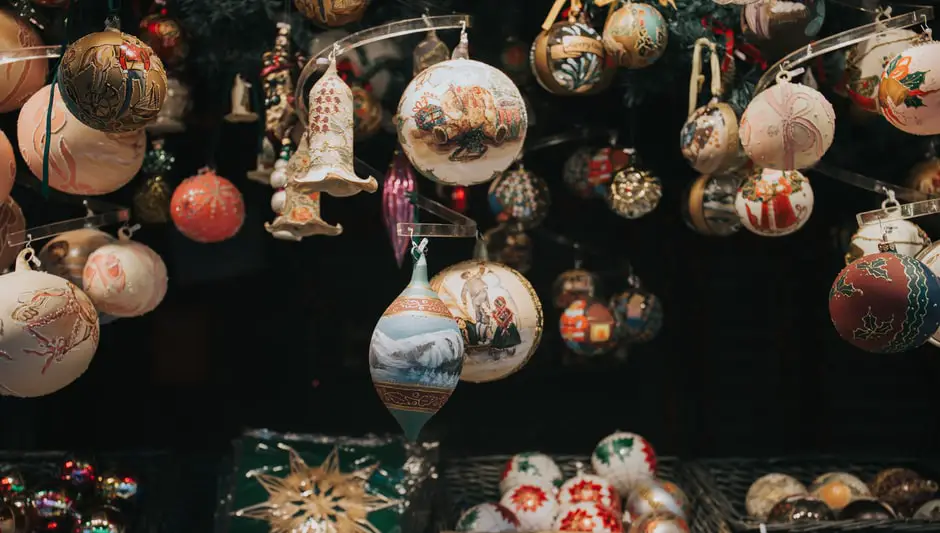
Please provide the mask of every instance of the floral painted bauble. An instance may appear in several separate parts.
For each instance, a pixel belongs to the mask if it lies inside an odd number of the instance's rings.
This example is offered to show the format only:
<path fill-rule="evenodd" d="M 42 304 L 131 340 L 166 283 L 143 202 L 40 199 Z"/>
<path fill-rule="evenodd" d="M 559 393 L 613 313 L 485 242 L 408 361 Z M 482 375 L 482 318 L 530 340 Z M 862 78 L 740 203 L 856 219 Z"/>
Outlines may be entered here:
<path fill-rule="evenodd" d="M 940 195 L 940 158 L 936 157 L 931 157 L 915 165 L 909 172 L 906 184 L 907 187 L 914 189 L 930 197 L 935 197 Z"/>
<path fill-rule="evenodd" d="M 526 484 L 544 486 L 551 491 L 554 499 L 554 491 L 562 486 L 563 478 L 561 470 L 550 456 L 536 452 L 525 452 L 513 456 L 506 464 L 500 479 L 499 486 L 501 494 L 504 494 L 516 486 Z"/>
<path fill-rule="evenodd" d="M 807 521 L 815 522 L 833 520 L 835 519 L 834 513 L 825 502 L 813 496 L 807 495 L 794 495 L 785 498 L 775 504 L 768 514 L 767 521 L 771 523 L 787 523 Z"/>
<path fill-rule="evenodd" d="M 616 67 L 615 59 L 606 53 L 602 36 L 588 24 L 581 22 L 564 21 L 555 24 L 538 35 L 532 45 L 530 52 L 530 63 L 537 82 L 548 92 L 558 95 L 584 95 L 598 92 L 607 88 L 611 83 Z"/>
<path fill-rule="evenodd" d="M 873 353 L 897 353 L 916 348 L 925 343 L 940 327 L 940 281 L 926 265 L 916 259 L 891 252 L 883 252 L 865 256 L 848 265 L 840 272 L 832 286 L 829 297 L 829 308 L 833 325 L 843 339 L 861 349 Z"/>
<path fill-rule="evenodd" d="M 639 481 L 628 498 L 625 507 L 632 517 L 641 517 L 646 514 L 659 510 L 665 510 L 685 519 L 689 518 L 690 504 L 687 496 L 678 485 L 669 481 L 647 478 Z"/>
<path fill-rule="evenodd" d="M 578 355 L 589 356 L 601 355 L 610 351 L 615 347 L 617 342 L 616 331 L 616 320 L 607 306 L 599 300 L 590 297 L 575 300 L 565 309 L 560 318 L 559 328 L 562 339 L 570 350 Z"/>
<path fill-rule="evenodd" d="M 607 196 L 614 174 L 619 171 L 635 165 L 636 161 L 635 150 L 616 146 L 608 146 L 597 149 L 586 147 L 580 148 L 568 158 L 563 169 L 563 181 L 576 196 L 586 199 L 597 197 L 603 198 Z"/>
<path fill-rule="evenodd" d="M 585 503 L 594 503 L 617 513 L 621 511 L 621 496 L 614 487 L 606 478 L 597 475 L 581 473 L 566 481 L 559 490 L 558 497 L 559 504 L 563 509 L 567 506 Z"/>
<path fill-rule="evenodd" d="M 547 215 L 551 202 L 550 192 L 548 186 L 542 178 L 525 169 L 521 167 L 504 172 L 491 182 L 488 194 L 489 205 L 492 212 L 498 222 L 513 222 L 525 229 L 530 229 L 539 226 Z"/>
<path fill-rule="evenodd" d="M 900 130 L 913 135 L 940 135 L 940 42 L 930 41 L 920 44 L 914 45 L 888 60 L 881 77 L 878 93 L 880 111 L 887 121 Z"/>
<path fill-rule="evenodd" d="M 856 499 L 872 497 L 868 486 L 856 476 L 842 472 L 830 472 L 817 477 L 812 483 L 809 489 L 810 494 L 823 501 L 834 511 L 839 512 L 850 503 Z"/>
<path fill-rule="evenodd" d="M 198 174 L 186 179 L 177 186 L 171 199 L 170 212 L 174 224 L 181 233 L 192 240 L 202 243 L 211 243 L 224 241 L 236 235 L 242 227 L 245 216 L 245 206 L 241 192 L 227 179 L 217 175 L 213 170 L 202 169 Z"/>
<path fill-rule="evenodd" d="M 741 10 L 741 28 L 748 41 L 756 45 L 764 57 L 770 61 L 776 61 L 792 51 L 811 43 L 819 33 L 825 20 L 826 8 L 826 0 L 760 0 L 747 4 Z"/>
<path fill-rule="evenodd" d="M 744 151 L 756 165 L 763 168 L 781 170 L 796 170 L 808 168 L 817 163 L 831 146 L 834 139 L 835 129 L 835 113 L 832 106 L 819 91 L 802 84 L 792 83 L 784 79 L 773 86 L 757 94 L 748 105 L 742 116 L 739 129 L 740 138 Z"/>
<path fill-rule="evenodd" d="M 70 44 L 63 55 L 59 64 L 57 80 L 62 90 L 62 98 L 71 113 L 79 120 L 91 128 L 108 133 L 118 133 L 139 130 L 157 118 L 167 93 L 167 76 L 162 62 L 152 49 L 138 38 L 109 27 L 104 31 L 88 34 Z"/>
<path fill-rule="evenodd" d="M 502 505 L 494 503 L 483 503 L 470 508 L 461 515 L 454 529 L 458 532 L 485 533 L 492 533 L 515 532 L 520 525 L 519 521 L 511 510 Z"/>
<path fill-rule="evenodd" d="M 852 47 L 847 51 L 845 59 L 844 88 L 846 94 L 857 108 L 870 113 L 878 113 L 879 108 L 878 97 L 880 80 L 885 66 L 888 61 L 910 47 L 919 34 L 907 29 L 892 29 L 869 38 Z"/>
<path fill-rule="evenodd" d="M 735 208 L 741 222 L 746 229 L 758 235 L 772 237 L 788 235 L 798 230 L 808 221 L 814 207 L 814 195 L 808 179 L 798 171 L 784 171 L 765 169 L 757 173 L 753 174 L 742 182 L 736 194 Z"/>
<path fill-rule="evenodd" d="M 808 491 L 805 485 L 792 476 L 780 473 L 769 473 L 759 478 L 751 484 L 746 494 L 745 505 L 748 515 L 762 521 L 766 521 L 771 510 L 776 503 L 787 497 L 797 495 L 806 495 Z"/>
<path fill-rule="evenodd" d="M 655 451 L 648 441 L 641 436 L 633 433 L 618 431 L 604 438 L 596 445 L 591 458 L 592 466 L 595 472 L 609 480 L 620 494 L 629 495 L 640 481 L 656 476 L 657 460 Z"/>
<path fill-rule="evenodd" d="M 167 14 L 164 9 L 159 12 L 150 14 L 141 19 L 139 26 L 139 34 L 142 41 L 151 48 L 167 67 L 177 67 L 186 59 L 189 49 L 188 44 L 184 37 L 182 28 L 179 22 Z"/>
<path fill-rule="evenodd" d="M 940 279 L 940 242 L 935 242 L 927 247 L 918 254 L 915 258 L 925 265 Z M 928 340 L 934 347 L 940 347 L 940 328 Z"/>
<path fill-rule="evenodd" d="M 130 240 L 127 232 L 121 232 L 118 241 L 103 245 L 89 255 L 83 271 L 83 288 L 99 311 L 117 317 L 134 317 L 143 315 L 155 309 L 163 299 L 167 290 L 167 269 L 161 257 L 146 245 Z"/>
<path fill-rule="evenodd" d="M 680 132 L 680 148 L 683 155 L 694 169 L 704 174 L 724 173 L 735 170 L 744 164 L 747 159 L 741 146 L 737 117 L 734 111 L 728 104 L 721 102 L 712 102 L 695 110 L 685 123 Z"/>
<path fill-rule="evenodd" d="M 6 113 L 18 109 L 38 90 L 45 85 L 48 72 L 48 60 L 44 58 L 25 61 L 18 61 L 6 64 L 0 73 L 0 113 Z M 32 25 L 16 16 L 9 10 L 0 11 L 0 51 L 10 51 L 39 46 L 43 45 L 40 35 Z"/>
<path fill-rule="evenodd" d="M 615 317 L 618 337 L 623 340 L 630 343 L 643 343 L 654 339 L 658 334 L 662 325 L 664 312 L 661 300 L 654 295 L 639 287 L 634 287 L 611 297 L 609 307 Z"/>
<path fill-rule="evenodd" d="M 436 292 L 452 314 L 463 337 L 465 353 L 461 380 L 477 383 L 493 381 L 507 377 L 522 368 L 536 351 L 541 339 L 544 321 L 541 303 L 533 287 L 521 273 L 500 263 L 478 260 L 470 260 L 453 265 L 438 273 L 430 282 L 431 289 Z"/>
<path fill-rule="evenodd" d="M 52 103 L 51 130 L 52 143 L 49 150 L 48 181 L 51 188 L 64 193 L 87 196 L 103 195 L 116 191 L 131 181 L 141 168 L 146 152 L 146 132 L 142 130 L 120 133 L 106 133 L 92 128 L 78 120 L 66 106 L 57 85 Z M 47 123 L 51 86 L 47 85 L 34 94 L 20 111 L 17 123 L 17 138 L 20 152 L 29 169 L 37 179 L 42 179 Z"/>
<path fill-rule="evenodd" d="M 565 309 L 572 304 L 576 300 L 594 297 L 599 292 L 598 287 L 600 282 L 597 276 L 591 272 L 580 268 L 575 268 L 564 272 L 556 278 L 553 284 L 553 304 L 558 309 Z"/>
<path fill-rule="evenodd" d="M 99 230 L 91 228 L 83 228 L 62 233 L 51 240 L 39 251 L 38 257 L 40 261 L 42 270 L 48 273 L 65 278 L 77 286 L 82 286 L 83 272 L 89 256 L 94 251 L 103 246 L 114 242 L 115 238 L 108 234 Z"/>
<path fill-rule="evenodd" d="M 319 25 L 327 27 L 339 27 L 354 23 L 360 20 L 369 4 L 370 0 L 294 0 L 295 6 L 308 19 Z"/>
<path fill-rule="evenodd" d="M 603 33 L 603 42 L 607 52 L 614 58 L 619 66 L 631 69 L 639 69 L 651 65 L 661 57 L 668 43 L 668 26 L 662 14 L 650 4 L 628 2 L 608 16 Z"/>
<path fill-rule="evenodd" d="M 11 235 L 25 231 L 26 227 L 26 221 L 22 210 L 19 205 L 12 197 L 8 197 L 5 201 L 0 202 L 0 271 L 13 265 L 20 251 L 24 248 L 24 244 L 11 245 L 9 241 Z"/>
<path fill-rule="evenodd" d="M 13 148 L 6 134 L 0 131 L 0 202 L 4 201 L 9 198 L 16 175 L 16 160 Z"/>
<path fill-rule="evenodd" d="M 702 175 L 689 185 L 684 195 L 683 210 L 683 217 L 688 227 L 699 234 L 710 236 L 729 236 L 740 230 L 741 224 L 734 205 L 737 190 L 741 180 L 733 176 L 722 176 Z"/>
<path fill-rule="evenodd" d="M 668 511 L 660 510 L 645 515 L 636 519 L 631 525 L 629 529 L 629 533 L 690 533 L 689 525 L 685 519 Z"/>
<path fill-rule="evenodd" d="M 623 528 L 620 513 L 595 502 L 590 501 L 561 506 L 558 514 L 554 521 L 553 530 L 567 533 L 572 532 L 597 533 L 623 533 Z"/>
<path fill-rule="evenodd" d="M 501 496 L 500 504 L 510 510 L 517 517 L 519 524 L 517 531 L 521 533 L 546 531 L 551 529 L 558 509 L 558 505 L 551 489 L 542 485 L 522 484 L 510 489 Z"/>
<path fill-rule="evenodd" d="M 505 74 L 493 67 L 477 61 L 458 58 L 433 65 L 414 78 L 403 93 L 397 112 L 398 137 L 403 151 L 418 172 L 437 183 L 459 186 L 470 186 L 490 181 L 506 170 L 518 158 L 525 140 L 528 122 L 525 103 L 519 90 Z"/>
<path fill-rule="evenodd" d="M 893 245 L 899 254 L 914 257 L 931 244 L 931 240 L 924 230 L 910 221 L 901 219 L 870 224 L 861 226 L 851 239 L 849 251 L 845 255 L 845 262 L 848 264 L 866 255 L 878 253 L 880 244 L 887 242 Z"/>
<path fill-rule="evenodd" d="M 416 248 L 412 254 L 417 254 L 411 280 L 404 290 L 384 312 L 374 329 L 369 350 L 369 365 L 374 387 L 380 398 L 399 423 L 408 439 L 414 442 L 424 425 L 447 401 L 459 382 L 464 360 L 464 348 L 463 337 L 451 312 L 428 282 L 427 261 L 422 249 Z"/>
<path fill-rule="evenodd" d="M 485 232 L 483 238 L 488 257 L 494 261 L 504 264 L 525 274 L 532 266 L 533 243 L 532 238 L 521 227 L 513 223 L 499 225 Z"/>
<path fill-rule="evenodd" d="M 17 256 L 15 272 L 0 276 L 0 314 L 3 318 L 3 335 L 0 341 L 0 395 L 23 397 L 36 397 L 51 394 L 69 385 L 86 371 L 97 349 L 100 334 L 98 314 L 91 300 L 82 290 L 64 278 L 33 270 L 29 263 L 33 253 L 32 249 L 25 249 Z"/>
<path fill-rule="evenodd" d="M 606 199 L 609 208 L 615 213 L 624 218 L 631 219 L 641 218 L 653 211 L 657 207 L 662 196 L 662 184 L 659 178 L 646 170 L 635 167 L 629 167 L 615 173 L 610 186 Z"/>

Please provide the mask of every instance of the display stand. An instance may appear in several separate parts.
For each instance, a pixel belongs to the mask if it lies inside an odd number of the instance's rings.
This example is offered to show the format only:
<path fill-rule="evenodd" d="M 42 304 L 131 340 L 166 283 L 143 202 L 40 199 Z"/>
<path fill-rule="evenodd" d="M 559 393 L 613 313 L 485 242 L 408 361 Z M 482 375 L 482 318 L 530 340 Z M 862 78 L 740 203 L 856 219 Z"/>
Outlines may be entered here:
<path fill-rule="evenodd" d="M 97 228 L 113 224 L 127 223 L 130 218 L 130 210 L 126 208 L 105 202 L 88 199 L 82 201 L 87 213 L 84 217 L 65 220 L 26 229 L 26 230 L 9 234 L 7 238 L 7 244 L 13 246 L 28 245 L 35 241 L 54 237 L 72 230 L 87 228 Z"/>

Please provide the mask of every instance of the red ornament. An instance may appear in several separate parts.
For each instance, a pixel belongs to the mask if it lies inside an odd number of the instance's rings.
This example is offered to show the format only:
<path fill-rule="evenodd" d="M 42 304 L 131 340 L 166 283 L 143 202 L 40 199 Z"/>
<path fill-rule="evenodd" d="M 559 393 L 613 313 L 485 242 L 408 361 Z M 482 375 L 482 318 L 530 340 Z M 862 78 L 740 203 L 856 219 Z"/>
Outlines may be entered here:
<path fill-rule="evenodd" d="M 188 46 L 184 39 L 183 32 L 179 22 L 168 15 L 166 9 L 162 9 L 158 12 L 148 15 L 141 20 L 139 28 L 140 38 L 143 42 L 150 46 L 167 67 L 175 67 L 182 63 L 188 53 Z"/>
<path fill-rule="evenodd" d="M 242 195 L 238 189 L 228 180 L 207 169 L 202 169 L 198 175 L 186 179 L 175 190 L 171 200 L 170 208 L 172 220 L 179 231 L 192 240 L 203 243 L 210 243 L 223 241 L 237 234 L 243 224 L 245 216 L 245 207 Z"/>

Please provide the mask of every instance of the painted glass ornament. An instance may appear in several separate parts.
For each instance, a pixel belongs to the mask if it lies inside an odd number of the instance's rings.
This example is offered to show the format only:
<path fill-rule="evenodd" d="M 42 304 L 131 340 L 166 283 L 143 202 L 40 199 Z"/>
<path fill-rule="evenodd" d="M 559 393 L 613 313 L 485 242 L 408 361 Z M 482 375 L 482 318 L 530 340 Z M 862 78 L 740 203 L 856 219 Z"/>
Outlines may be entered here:
<path fill-rule="evenodd" d="M 35 491 L 27 504 L 32 527 L 39 531 L 58 531 L 69 532 L 76 531 L 80 523 L 81 518 L 74 502 L 62 488 L 56 487 Z"/>
<path fill-rule="evenodd" d="M 519 165 L 517 168 L 504 172 L 491 182 L 488 195 L 490 209 L 498 222 L 513 222 L 525 229 L 535 228 L 541 224 L 547 215 L 551 202 L 551 198 L 548 186 L 539 176 Z"/>
<path fill-rule="evenodd" d="M 545 454 L 537 452 L 525 452 L 514 455 L 507 463 L 501 475 L 499 485 L 500 493 L 505 494 L 515 487 L 521 485 L 535 485 L 545 487 L 554 496 L 554 491 L 561 487 L 563 482 L 563 475 L 561 470 L 552 458 Z"/>
<path fill-rule="evenodd" d="M 915 258 L 920 261 L 930 269 L 930 271 L 940 279 L 940 242 L 935 242 L 927 247 L 918 254 Z M 940 347 L 940 328 L 928 340 L 934 347 Z"/>
<path fill-rule="evenodd" d="M 0 132 L 0 203 L 9 198 L 16 176 L 16 159 L 12 145 L 5 133 Z"/>
<path fill-rule="evenodd" d="M 408 236 L 398 236 L 397 223 L 412 223 L 415 219 L 415 207 L 411 201 L 411 195 L 415 193 L 416 187 L 415 177 L 412 168 L 405 155 L 398 152 L 393 158 L 388 172 L 382 185 L 382 218 L 391 241 L 396 262 L 401 267 L 410 243 Z"/>
<path fill-rule="evenodd" d="M 12 197 L 8 197 L 4 202 L 0 203 L 0 270 L 5 269 L 13 265 L 16 260 L 17 256 L 23 248 L 25 244 L 20 244 L 14 245 L 9 243 L 9 237 L 13 234 L 26 230 L 26 221 L 22 210 L 19 205 Z"/>
<path fill-rule="evenodd" d="M 530 236 L 520 227 L 514 223 L 507 223 L 488 230 L 484 234 L 483 239 L 488 257 L 495 261 L 506 265 L 524 274 L 531 268 L 533 248 L 533 242 Z"/>
<path fill-rule="evenodd" d="M 848 49 L 846 54 L 844 78 L 841 82 L 846 94 L 857 108 L 872 113 L 879 113 L 878 96 L 880 80 L 887 61 L 909 48 L 918 37 L 918 34 L 908 29 L 893 29 L 875 35 Z"/>
<path fill-rule="evenodd" d="M 415 48 L 413 54 L 413 75 L 416 76 L 421 72 L 434 65 L 449 60 L 451 52 L 447 45 L 439 39 L 436 31 L 432 30 L 427 35 Z"/>
<path fill-rule="evenodd" d="M 598 149 L 587 147 L 580 148 L 568 158 L 563 169 L 563 181 L 575 195 L 581 198 L 606 197 L 609 191 L 611 181 L 615 173 L 636 164 L 635 150 L 613 145 Z"/>
<path fill-rule="evenodd" d="M 167 290 L 167 269 L 161 257 L 149 247 L 141 243 L 130 240 L 130 232 L 121 230 L 118 241 L 102 245 L 89 255 L 83 271 L 83 288 L 99 311 L 117 317 L 135 317 L 151 312 L 162 302 Z"/>
<path fill-rule="evenodd" d="M 623 533 L 623 525 L 619 513 L 612 510 L 595 502 L 584 502 L 561 507 L 557 516 L 554 521 L 552 529 L 557 531 L 595 533 Z"/>
<path fill-rule="evenodd" d="M 940 195 L 940 157 L 932 156 L 915 165 L 909 172 L 907 182 L 907 186 L 920 192 L 930 197 L 935 197 Z"/>
<path fill-rule="evenodd" d="M 826 12 L 826 0 L 759 0 L 744 6 L 741 10 L 741 28 L 747 40 L 755 44 L 766 59 L 774 61 L 795 50 L 811 43 L 819 33 L 825 20 Z"/>
<path fill-rule="evenodd" d="M 627 2 L 611 14 L 604 25 L 603 42 L 608 54 L 614 57 L 619 66 L 631 69 L 645 68 L 654 63 L 661 57 L 667 46 L 669 33 L 667 24 L 661 13 L 654 6 L 644 3 Z"/>
<path fill-rule="evenodd" d="M 455 319 L 463 338 L 465 353 L 461 380 L 477 383 L 493 381 L 507 377 L 523 367 L 538 348 L 543 329 L 542 306 L 532 285 L 517 271 L 505 265 L 483 260 L 471 260 L 452 265 L 436 275 L 430 282 L 431 289 L 439 295 Z"/>
<path fill-rule="evenodd" d="M 227 179 L 217 175 L 212 169 L 204 168 L 196 175 L 182 181 L 175 190 L 171 200 L 171 216 L 175 226 L 182 234 L 194 241 L 204 243 L 222 242 L 237 234 L 243 225 L 245 214 L 244 200 L 240 191 Z"/>
<path fill-rule="evenodd" d="M 683 155 L 693 168 L 704 174 L 724 173 L 738 169 L 746 160 L 741 144 L 738 128 L 738 121 L 734 111 L 729 105 L 723 102 L 713 102 L 694 110 L 685 123 L 680 133 L 680 148 Z"/>
<path fill-rule="evenodd" d="M 856 476 L 843 472 L 830 472 L 817 477 L 812 483 L 809 489 L 810 494 L 826 503 L 833 511 L 838 512 L 855 500 L 861 498 L 870 498 L 871 494 L 867 485 Z"/>
<path fill-rule="evenodd" d="M 632 523 L 629 529 L 629 533 L 690 533 L 689 525 L 685 519 L 667 511 L 663 510 L 658 510 L 640 517 Z"/>
<path fill-rule="evenodd" d="M 563 510 L 567 506 L 585 503 L 594 503 L 617 513 L 621 511 L 621 496 L 610 482 L 601 476 L 581 473 L 566 481 L 558 491 L 558 501 Z"/>
<path fill-rule="evenodd" d="M 878 94 L 879 107 L 882 115 L 887 121 L 900 130 L 913 135 L 940 135 L 940 54 L 940 43 L 934 40 L 914 45 L 888 60 L 880 79 Z"/>
<path fill-rule="evenodd" d="M 849 250 L 845 255 L 845 261 L 847 265 L 863 256 L 879 252 L 879 245 L 886 242 L 892 244 L 899 254 L 914 257 L 931 244 L 931 240 L 924 230 L 912 222 L 902 219 L 861 226 L 851 239 Z"/>
<path fill-rule="evenodd" d="M 620 494 L 630 494 L 636 485 L 641 481 L 655 476 L 657 471 L 657 457 L 653 448 L 647 440 L 641 436 L 634 433 L 618 431 L 604 438 L 596 445 L 591 458 L 591 463 L 595 472 L 609 480 Z"/>
<path fill-rule="evenodd" d="M 184 36 L 182 27 L 179 22 L 168 14 L 165 4 L 165 0 L 155 2 L 151 9 L 151 13 L 141 19 L 139 26 L 139 33 L 141 40 L 151 48 L 156 55 L 160 57 L 166 67 L 174 68 L 180 66 L 187 56 L 189 51 L 188 43 Z"/>
<path fill-rule="evenodd" d="M 940 281 L 926 265 L 915 259 L 892 252 L 881 252 L 862 257 L 845 267 L 836 278 L 829 295 L 829 309 L 833 324 L 841 338 L 863 350 L 875 353 L 898 353 L 918 347 L 926 342 L 940 327 Z"/>
<path fill-rule="evenodd" d="M 458 383 L 462 369 L 464 356 L 463 338 L 455 320 L 446 305 L 428 283 L 427 262 L 424 247 L 427 243 L 426 239 L 412 250 L 415 261 L 411 282 L 385 311 L 375 327 L 370 345 L 369 364 L 374 386 L 383 402 L 402 427 L 407 438 L 414 441 L 425 424 L 447 401 Z"/>
<path fill-rule="evenodd" d="M 351 89 L 353 96 L 354 111 L 353 115 L 354 119 L 354 138 L 357 142 L 369 139 L 381 130 L 383 114 L 383 109 L 381 104 L 369 90 L 360 85 L 353 85 Z"/>
<path fill-rule="evenodd" d="M 735 210 L 734 204 L 737 190 L 741 180 L 733 176 L 720 176 L 702 175 L 689 185 L 684 195 L 683 208 L 683 217 L 688 227 L 700 234 L 710 236 L 728 236 L 737 232 L 741 226 L 740 220 Z"/>
<path fill-rule="evenodd" d="M 606 199 L 608 206 L 615 214 L 628 219 L 635 219 L 643 217 L 653 211 L 657 207 L 662 196 L 662 184 L 658 177 L 647 170 L 635 167 L 631 167 L 618 171 L 613 178 Z"/>
<path fill-rule="evenodd" d="M 295 6 L 308 19 L 321 26 L 334 27 L 344 26 L 360 20 L 369 4 L 369 0 L 294 0 Z"/>
<path fill-rule="evenodd" d="M 599 287 L 600 282 L 598 277 L 589 271 L 579 268 L 575 268 L 566 271 L 559 275 L 555 280 L 553 284 L 553 303 L 556 309 L 565 309 L 571 305 L 574 301 L 581 299 L 587 299 L 593 297 L 600 292 Z"/>
<path fill-rule="evenodd" d="M 512 511 L 519 521 L 518 532 L 536 532 L 550 530 L 553 524 L 555 515 L 558 509 L 558 505 L 551 489 L 540 485 L 522 484 L 510 489 L 501 496 L 500 504 Z"/>
<path fill-rule="evenodd" d="M 774 505 L 768 515 L 768 523 L 788 523 L 804 521 L 826 521 L 835 519 L 834 514 L 825 502 L 813 496 L 807 495 L 794 495 L 785 498 Z"/>
<path fill-rule="evenodd" d="M 461 515 L 456 524 L 455 529 L 458 532 L 485 533 L 492 533 L 515 532 L 521 524 L 512 511 L 502 505 L 494 503 L 483 503 L 470 508 Z"/>
<path fill-rule="evenodd" d="M 44 58 L 8 63 L 0 73 L 0 113 L 6 113 L 18 109 L 37 91 L 45 85 L 48 72 L 48 60 Z M 43 45 L 40 35 L 32 25 L 16 16 L 7 9 L 0 13 L 0 50 L 8 51 L 41 46 Z"/>
<path fill-rule="evenodd" d="M 624 506 L 632 517 L 640 517 L 657 510 L 663 510 L 668 511 L 684 519 L 688 519 L 690 511 L 690 502 L 683 490 L 674 483 L 668 481 L 649 478 L 638 481 Z"/>
<path fill-rule="evenodd" d="M 613 315 L 606 305 L 600 301 L 592 298 L 577 299 L 565 309 L 560 318 L 559 327 L 562 339 L 570 350 L 579 355 L 594 356 L 609 352 L 616 346 L 616 321 Z"/>
<path fill-rule="evenodd" d="M 780 473 L 769 473 L 755 480 L 748 489 L 745 499 L 745 505 L 748 515 L 762 521 L 766 521 L 771 510 L 776 503 L 787 497 L 797 495 L 804 495 L 808 492 L 806 486 L 792 476 Z"/>
<path fill-rule="evenodd" d="M 784 171 L 766 169 L 754 174 L 743 181 L 736 194 L 735 209 L 744 227 L 757 235 L 772 237 L 788 235 L 798 230 L 808 221 L 814 207 L 814 195 L 808 179 L 798 171 Z"/>
<path fill-rule="evenodd" d="M 638 285 L 611 297 L 609 307 L 616 319 L 617 336 L 628 343 L 643 343 L 654 339 L 658 334 L 662 325 L 664 312 L 661 300 Z"/>
<path fill-rule="evenodd" d="M 82 286 L 82 277 L 89 255 L 100 247 L 114 242 L 115 238 L 108 234 L 94 228 L 83 228 L 62 233 L 49 241 L 38 253 L 42 270 L 51 274 L 65 278 L 77 286 Z"/>
<path fill-rule="evenodd" d="M 887 504 L 896 511 L 900 517 L 910 517 L 920 506 L 934 497 L 938 490 L 938 485 L 935 481 L 928 479 L 909 469 L 905 468 L 893 467 L 878 472 L 869 484 L 872 494 L 879 500 Z"/>
<path fill-rule="evenodd" d="M 570 20 L 556 23 L 540 33 L 533 42 L 530 52 L 530 61 L 533 73 L 539 85 L 552 94 L 561 95 L 585 95 L 599 92 L 610 86 L 616 67 L 616 59 L 606 53 L 602 36 L 584 21 L 577 21 L 572 16 Z"/>

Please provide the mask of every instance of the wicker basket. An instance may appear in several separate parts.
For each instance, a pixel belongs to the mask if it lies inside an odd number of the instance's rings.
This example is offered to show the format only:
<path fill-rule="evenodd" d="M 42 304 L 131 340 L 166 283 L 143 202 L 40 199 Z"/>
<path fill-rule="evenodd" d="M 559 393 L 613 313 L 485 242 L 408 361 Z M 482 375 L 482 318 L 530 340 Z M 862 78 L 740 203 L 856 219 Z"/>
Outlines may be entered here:
<path fill-rule="evenodd" d="M 756 531 L 790 531 L 794 532 L 855 531 L 940 532 L 940 522 L 907 519 L 887 520 L 846 520 L 784 524 L 764 524 L 748 515 L 745 506 L 746 493 L 753 482 L 763 475 L 774 472 L 791 475 L 809 486 L 816 477 L 827 472 L 844 472 L 852 474 L 865 481 L 872 479 L 881 470 L 892 467 L 907 467 L 928 478 L 937 479 L 936 474 L 940 471 L 936 462 L 910 459 L 857 459 L 841 457 L 813 457 L 807 458 L 742 459 L 712 459 L 689 462 L 684 465 L 693 485 L 698 485 L 694 492 L 701 498 L 698 505 L 712 509 L 733 531 L 745 532 Z"/>

